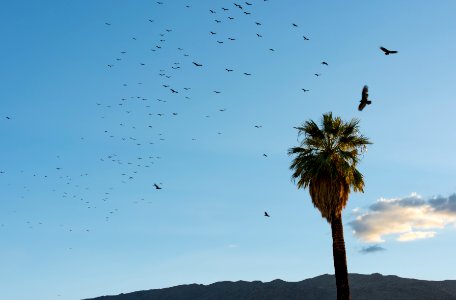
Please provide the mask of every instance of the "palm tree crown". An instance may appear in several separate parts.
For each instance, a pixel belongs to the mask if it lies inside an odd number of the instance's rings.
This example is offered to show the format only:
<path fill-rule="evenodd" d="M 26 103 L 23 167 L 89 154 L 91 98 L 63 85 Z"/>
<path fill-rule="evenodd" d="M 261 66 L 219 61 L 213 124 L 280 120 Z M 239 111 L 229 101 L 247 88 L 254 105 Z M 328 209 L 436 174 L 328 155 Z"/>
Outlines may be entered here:
<path fill-rule="evenodd" d="M 305 135 L 299 146 L 289 149 L 288 154 L 295 156 L 289 168 L 293 170 L 292 179 L 297 181 L 298 188 L 309 188 L 309 192 L 314 205 L 330 224 L 334 218 L 339 218 L 343 209 L 346 205 L 351 188 L 355 191 L 363 191 L 364 183 L 363 176 L 356 168 L 360 155 L 366 150 L 366 146 L 371 143 L 368 139 L 359 133 L 359 120 L 353 119 L 346 123 L 338 117 L 333 118 L 332 113 L 330 112 L 323 115 L 321 129 L 315 122 L 311 120 L 298 127 L 299 135 Z"/>

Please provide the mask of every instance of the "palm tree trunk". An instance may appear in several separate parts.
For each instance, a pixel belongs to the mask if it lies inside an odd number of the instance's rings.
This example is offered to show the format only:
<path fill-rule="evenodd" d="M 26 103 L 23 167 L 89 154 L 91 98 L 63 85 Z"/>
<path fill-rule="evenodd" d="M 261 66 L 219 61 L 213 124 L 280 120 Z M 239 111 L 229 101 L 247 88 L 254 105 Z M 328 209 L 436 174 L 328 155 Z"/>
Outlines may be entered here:
<path fill-rule="evenodd" d="M 342 217 L 338 216 L 333 218 L 331 224 L 333 243 L 333 255 L 335 272 L 337 291 L 337 300 L 351 300 L 348 278 L 347 265 L 345 247 L 343 232 Z"/>

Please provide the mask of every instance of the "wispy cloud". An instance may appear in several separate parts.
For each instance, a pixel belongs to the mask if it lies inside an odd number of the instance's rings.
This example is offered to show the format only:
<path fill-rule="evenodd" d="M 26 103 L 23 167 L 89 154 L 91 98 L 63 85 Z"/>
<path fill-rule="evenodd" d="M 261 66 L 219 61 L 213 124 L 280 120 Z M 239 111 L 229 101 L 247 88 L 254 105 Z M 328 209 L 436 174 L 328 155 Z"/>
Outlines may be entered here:
<path fill-rule="evenodd" d="M 446 197 L 437 197 L 426 200 L 414 193 L 407 197 L 401 198 L 386 199 L 382 198 L 365 210 L 357 208 L 352 212 L 356 215 L 356 219 L 347 224 L 352 227 L 354 235 L 365 242 L 373 242 L 375 243 L 384 242 L 383 237 L 387 235 L 395 235 L 397 241 L 405 242 L 419 239 L 432 238 L 437 234 L 436 230 L 441 229 L 448 225 L 452 225 L 456 226 L 456 194 Z"/>
<path fill-rule="evenodd" d="M 371 246 L 365 247 L 359 251 L 362 253 L 367 254 L 376 252 L 385 251 L 386 249 L 377 245 L 373 245 Z"/>

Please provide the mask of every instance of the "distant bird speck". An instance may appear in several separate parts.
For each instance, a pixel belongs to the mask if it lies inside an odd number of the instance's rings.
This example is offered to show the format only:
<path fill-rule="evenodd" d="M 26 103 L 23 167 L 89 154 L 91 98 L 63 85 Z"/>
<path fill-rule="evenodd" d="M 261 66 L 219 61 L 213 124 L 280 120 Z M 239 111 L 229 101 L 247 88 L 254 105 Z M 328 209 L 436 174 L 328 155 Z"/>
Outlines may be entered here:
<path fill-rule="evenodd" d="M 384 53 L 386 55 L 395 54 L 399 52 L 394 50 L 389 50 L 383 47 L 380 47 L 380 48 Z"/>

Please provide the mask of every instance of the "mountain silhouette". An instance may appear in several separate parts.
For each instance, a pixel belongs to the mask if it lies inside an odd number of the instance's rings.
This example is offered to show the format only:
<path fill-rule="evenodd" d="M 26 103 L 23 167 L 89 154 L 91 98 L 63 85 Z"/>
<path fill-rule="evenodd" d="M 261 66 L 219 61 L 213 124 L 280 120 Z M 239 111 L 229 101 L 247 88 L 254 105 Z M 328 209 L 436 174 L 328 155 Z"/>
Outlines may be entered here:
<path fill-rule="evenodd" d="M 114 296 L 104 296 L 84 300 L 216 300 L 303 300 L 336 300 L 336 285 L 334 275 L 325 274 L 298 282 L 288 282 L 277 279 L 270 282 L 252 281 L 254 282 L 240 281 L 233 282 L 229 281 L 217 282 L 209 285 L 195 284 L 181 285 L 168 288 L 140 291 Z M 385 276 L 377 273 L 369 275 L 357 274 L 349 274 L 350 291 L 353 299 L 383 300 L 390 299 L 413 300 L 428 300 L 432 299 L 439 300 L 456 300 L 456 280 L 432 281 L 403 278 L 392 275 Z"/>

